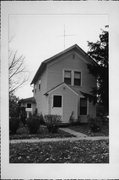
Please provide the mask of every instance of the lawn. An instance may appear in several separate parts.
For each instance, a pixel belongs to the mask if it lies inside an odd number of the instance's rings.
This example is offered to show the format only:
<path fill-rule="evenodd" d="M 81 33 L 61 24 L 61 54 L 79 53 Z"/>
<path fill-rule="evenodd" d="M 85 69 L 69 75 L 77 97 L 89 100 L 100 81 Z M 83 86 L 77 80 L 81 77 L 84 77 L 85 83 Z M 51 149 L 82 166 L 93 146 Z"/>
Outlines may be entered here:
<path fill-rule="evenodd" d="M 79 140 L 77 141 L 71 141 L 73 142 L 68 141 L 50 142 L 29 143 L 11 144 L 10 145 L 10 163 L 109 163 L 109 144 L 108 140 L 89 141 L 89 140 Z"/>
<path fill-rule="evenodd" d="M 104 124 L 101 129 L 101 131 L 97 132 L 96 133 L 92 132 L 91 131 L 88 124 L 79 124 L 81 125 L 73 126 L 69 126 L 68 128 L 77 131 L 75 132 L 80 132 L 85 134 L 89 136 L 109 136 L 109 128 L 107 124 Z"/>
<path fill-rule="evenodd" d="M 10 135 L 10 140 L 15 139 L 28 139 L 39 138 L 37 139 L 46 138 L 59 138 L 72 137 L 76 137 L 72 135 L 59 129 L 57 133 L 49 133 L 47 127 L 43 126 L 41 126 L 38 131 L 37 134 L 29 134 L 27 127 L 22 127 L 18 129 L 17 134 L 13 135 Z"/>

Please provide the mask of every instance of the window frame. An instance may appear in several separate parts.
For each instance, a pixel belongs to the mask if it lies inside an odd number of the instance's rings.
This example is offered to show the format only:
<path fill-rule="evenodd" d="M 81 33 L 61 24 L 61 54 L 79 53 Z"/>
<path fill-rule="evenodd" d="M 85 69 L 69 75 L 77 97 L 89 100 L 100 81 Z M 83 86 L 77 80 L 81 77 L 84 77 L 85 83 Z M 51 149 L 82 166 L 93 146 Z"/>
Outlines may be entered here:
<path fill-rule="evenodd" d="M 41 89 L 41 80 L 39 80 L 38 85 L 39 92 Z M 40 88 L 39 89 L 39 87 L 40 87 Z"/>
<path fill-rule="evenodd" d="M 35 83 L 34 85 L 34 93 L 36 93 L 36 92 L 37 87 Z"/>
<path fill-rule="evenodd" d="M 74 70 L 73 73 L 74 74 L 73 79 L 73 85 L 76 86 L 80 87 L 81 85 L 81 81 L 82 83 L 81 78 L 82 80 L 82 75 L 81 71 Z M 75 77 L 75 73 L 80 73 L 80 85 L 75 85 L 75 83 L 74 83 L 76 78 Z"/>
<path fill-rule="evenodd" d="M 63 82 L 67 84 L 68 85 L 72 85 L 72 70 L 68 69 L 64 69 L 63 72 Z M 65 82 L 65 72 L 67 71 L 71 72 L 71 83 L 69 84 Z"/>
<path fill-rule="evenodd" d="M 78 69 L 72 69 L 74 70 L 70 69 L 63 69 L 63 81 L 65 84 L 64 78 L 65 78 L 64 74 L 65 76 L 65 71 L 71 71 L 71 84 L 69 85 L 73 86 L 76 86 L 81 87 L 82 85 L 82 71 Z M 81 74 L 80 85 L 81 86 L 77 85 L 74 85 L 74 74 L 75 72 L 79 72 Z M 70 84 L 65 83 L 68 85 Z"/>
<path fill-rule="evenodd" d="M 80 99 L 80 115 L 88 115 L 88 98 L 82 97 Z M 86 99 L 86 106 L 87 110 L 86 108 L 86 114 L 82 114 L 81 111 L 81 99 Z"/>
<path fill-rule="evenodd" d="M 31 103 L 27 103 L 27 107 L 27 108 L 32 108 L 32 107 Z M 31 106 L 29 107 L 28 106 L 29 104 Z"/>
<path fill-rule="evenodd" d="M 52 108 L 62 108 L 63 106 L 63 96 L 58 94 L 54 94 L 52 97 Z M 61 106 L 59 107 L 54 106 L 54 97 L 56 96 L 60 96 L 61 98 Z"/>

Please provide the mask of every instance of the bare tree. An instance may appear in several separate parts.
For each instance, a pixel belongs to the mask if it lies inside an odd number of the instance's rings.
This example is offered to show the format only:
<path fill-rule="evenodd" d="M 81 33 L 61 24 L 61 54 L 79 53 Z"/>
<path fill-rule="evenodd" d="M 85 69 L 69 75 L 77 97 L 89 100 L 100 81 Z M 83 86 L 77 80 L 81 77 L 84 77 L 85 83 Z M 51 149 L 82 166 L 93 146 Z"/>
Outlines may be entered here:
<path fill-rule="evenodd" d="M 20 87 L 28 81 L 28 70 L 27 72 L 24 64 L 24 61 L 25 57 L 23 55 L 19 56 L 18 55 L 17 51 L 13 52 L 14 51 L 9 51 L 9 58 L 8 56 L 9 60 L 9 91 L 10 95 L 11 93 L 15 93 L 13 92 Z"/>

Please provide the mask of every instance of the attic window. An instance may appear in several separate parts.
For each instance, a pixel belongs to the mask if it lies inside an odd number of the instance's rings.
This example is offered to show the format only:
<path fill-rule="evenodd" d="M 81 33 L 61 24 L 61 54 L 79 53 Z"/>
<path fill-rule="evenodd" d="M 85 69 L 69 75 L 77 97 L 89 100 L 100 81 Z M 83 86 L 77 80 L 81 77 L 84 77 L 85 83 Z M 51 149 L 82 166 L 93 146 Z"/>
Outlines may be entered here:
<path fill-rule="evenodd" d="M 67 84 L 71 85 L 71 71 L 69 70 L 65 70 L 64 73 L 64 82 Z"/>

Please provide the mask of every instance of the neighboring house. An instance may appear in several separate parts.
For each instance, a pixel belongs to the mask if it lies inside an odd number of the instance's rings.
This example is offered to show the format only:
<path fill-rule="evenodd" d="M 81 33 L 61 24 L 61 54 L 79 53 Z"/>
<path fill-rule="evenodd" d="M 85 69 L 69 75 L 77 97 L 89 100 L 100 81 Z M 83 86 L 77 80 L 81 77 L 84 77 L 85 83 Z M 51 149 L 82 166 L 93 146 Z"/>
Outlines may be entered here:
<path fill-rule="evenodd" d="M 90 74 L 86 64 L 90 64 L 93 66 L 97 66 L 97 63 L 90 57 L 76 44 L 65 50 L 46 60 L 42 62 L 33 79 L 31 83 L 35 85 L 33 91 L 36 102 L 38 113 L 42 113 L 43 115 L 50 114 L 54 114 L 61 115 L 63 123 L 68 123 L 70 118 L 72 118 L 76 121 L 87 122 L 87 116 L 94 117 L 96 116 L 96 107 L 93 103 L 93 96 L 91 92 L 93 87 L 94 88 L 98 85 L 95 77 L 91 74 Z"/>
<path fill-rule="evenodd" d="M 29 97 L 31 98 L 21 99 L 19 102 L 20 106 L 25 108 L 27 115 L 27 119 L 31 113 L 32 115 L 36 110 L 36 103 L 34 97 Z"/>

